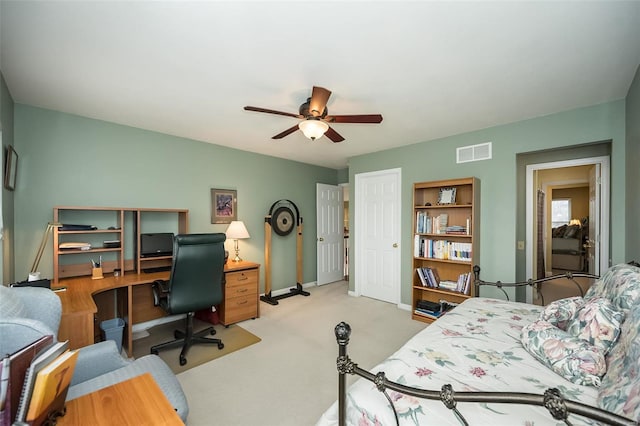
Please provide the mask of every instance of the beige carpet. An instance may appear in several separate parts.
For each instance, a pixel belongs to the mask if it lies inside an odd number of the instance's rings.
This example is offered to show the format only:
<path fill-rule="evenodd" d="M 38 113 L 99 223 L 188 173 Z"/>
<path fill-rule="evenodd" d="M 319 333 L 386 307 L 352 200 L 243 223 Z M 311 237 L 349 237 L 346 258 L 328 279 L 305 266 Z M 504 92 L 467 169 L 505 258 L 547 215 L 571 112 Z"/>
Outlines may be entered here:
<path fill-rule="evenodd" d="M 170 367 L 175 374 L 179 373 L 247 347 L 262 340 L 238 325 L 232 325 L 227 328 L 222 325 L 215 325 L 216 334 L 212 337 L 222 340 L 224 347 L 221 351 L 215 344 L 196 344 L 191 347 L 187 355 L 187 365 L 179 366 L 179 355 L 182 348 L 175 348 L 159 351 L 159 355 Z M 184 329 L 184 319 L 177 321 L 158 325 L 148 330 L 149 336 L 135 340 L 134 347 L 134 357 L 137 358 L 149 354 L 151 346 L 175 339 L 173 334 L 175 329 Z M 195 319 L 194 324 L 194 330 L 201 330 L 212 324 Z"/>

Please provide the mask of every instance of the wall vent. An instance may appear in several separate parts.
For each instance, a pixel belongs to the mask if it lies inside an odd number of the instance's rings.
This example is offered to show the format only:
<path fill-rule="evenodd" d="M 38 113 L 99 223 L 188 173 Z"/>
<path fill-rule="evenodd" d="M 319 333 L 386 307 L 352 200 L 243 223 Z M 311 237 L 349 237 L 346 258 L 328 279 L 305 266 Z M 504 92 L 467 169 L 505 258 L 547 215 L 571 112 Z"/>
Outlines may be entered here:
<path fill-rule="evenodd" d="M 457 163 L 462 163 L 483 160 L 492 159 L 492 142 L 487 142 L 485 143 L 457 148 L 456 153 Z"/>

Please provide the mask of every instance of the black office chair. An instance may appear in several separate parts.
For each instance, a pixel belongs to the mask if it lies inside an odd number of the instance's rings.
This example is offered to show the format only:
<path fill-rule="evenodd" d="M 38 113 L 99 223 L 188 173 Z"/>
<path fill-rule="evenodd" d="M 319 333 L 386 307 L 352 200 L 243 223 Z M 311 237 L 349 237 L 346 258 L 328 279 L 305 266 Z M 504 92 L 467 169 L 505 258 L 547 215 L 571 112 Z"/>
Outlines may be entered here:
<path fill-rule="evenodd" d="M 156 345 L 151 348 L 151 354 L 157 354 L 159 350 L 182 346 L 182 350 L 179 358 L 180 365 L 185 365 L 187 353 L 192 344 L 197 343 L 217 344 L 219 350 L 225 347 L 221 340 L 203 337 L 209 334 L 214 335 L 216 332 L 212 326 L 196 333 L 193 332 L 193 319 L 195 311 L 209 308 L 222 302 L 223 298 L 223 286 L 225 282 L 224 269 L 225 256 L 224 243 L 226 237 L 224 233 L 213 234 L 187 234 L 175 236 L 173 246 L 173 262 L 169 281 L 158 280 L 153 283 L 154 305 L 161 306 L 168 314 L 187 314 L 186 321 L 186 331 L 176 330 L 174 334 L 176 340 Z"/>

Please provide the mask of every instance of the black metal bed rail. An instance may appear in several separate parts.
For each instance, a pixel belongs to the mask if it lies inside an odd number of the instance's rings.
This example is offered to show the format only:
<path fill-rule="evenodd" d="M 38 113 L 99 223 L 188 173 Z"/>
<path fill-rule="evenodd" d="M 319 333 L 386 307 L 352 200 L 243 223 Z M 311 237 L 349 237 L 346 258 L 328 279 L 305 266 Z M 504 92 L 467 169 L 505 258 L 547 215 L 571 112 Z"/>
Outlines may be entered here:
<path fill-rule="evenodd" d="M 542 284 L 546 282 L 562 279 L 565 279 L 574 284 L 577 288 L 581 297 L 584 297 L 584 292 L 582 288 L 575 278 L 586 278 L 596 280 L 600 278 L 599 276 L 587 273 L 575 272 L 568 271 L 562 274 L 558 274 L 537 279 L 529 279 L 525 281 L 509 283 L 500 281 L 492 282 L 482 280 L 479 276 L 480 272 L 480 267 L 476 264 L 473 268 L 474 276 L 475 294 L 480 295 L 480 286 L 492 286 L 497 288 L 503 292 L 507 300 L 510 300 L 508 295 L 503 287 L 524 287 L 526 286 L 536 288 L 541 300 L 543 306 L 544 304 L 544 297 L 542 291 Z"/>
<path fill-rule="evenodd" d="M 440 391 L 421 389 L 407 386 L 388 380 L 383 371 L 375 374 L 361 368 L 351 360 L 347 353 L 347 347 L 351 333 L 351 327 L 343 321 L 336 326 L 334 330 L 338 345 L 337 369 L 339 374 L 338 379 L 338 417 L 340 426 L 346 426 L 346 374 L 357 375 L 375 384 L 377 389 L 385 395 L 395 415 L 396 425 L 400 424 L 394 403 L 387 393 L 387 388 L 414 397 L 432 400 L 440 400 L 464 426 L 469 424 L 457 407 L 457 402 L 499 403 L 532 405 L 545 407 L 554 419 L 562 421 L 568 425 L 572 424 L 568 418 L 570 414 L 580 415 L 609 425 L 620 426 L 639 426 L 638 422 L 616 414 L 582 403 L 563 398 L 559 390 L 555 388 L 548 389 L 541 395 L 530 393 L 504 392 L 455 392 L 450 384 L 443 385 Z"/>

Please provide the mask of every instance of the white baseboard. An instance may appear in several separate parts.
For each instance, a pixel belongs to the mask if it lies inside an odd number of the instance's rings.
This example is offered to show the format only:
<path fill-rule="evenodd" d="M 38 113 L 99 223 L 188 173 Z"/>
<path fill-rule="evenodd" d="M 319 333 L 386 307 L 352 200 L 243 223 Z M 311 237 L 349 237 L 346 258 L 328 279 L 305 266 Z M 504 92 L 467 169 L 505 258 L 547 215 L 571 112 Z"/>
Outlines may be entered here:
<path fill-rule="evenodd" d="M 398 308 L 403 310 L 411 312 L 412 310 L 412 306 L 410 305 L 400 303 L 400 304 L 397 305 Z"/>

